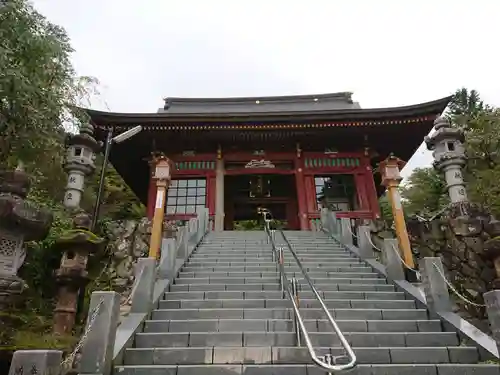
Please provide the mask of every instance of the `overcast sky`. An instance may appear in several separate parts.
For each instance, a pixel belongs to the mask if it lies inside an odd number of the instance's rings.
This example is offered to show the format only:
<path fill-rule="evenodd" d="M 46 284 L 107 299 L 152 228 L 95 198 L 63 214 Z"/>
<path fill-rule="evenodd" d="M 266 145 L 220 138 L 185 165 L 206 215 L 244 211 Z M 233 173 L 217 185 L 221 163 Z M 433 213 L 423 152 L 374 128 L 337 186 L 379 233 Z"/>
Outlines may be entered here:
<path fill-rule="evenodd" d="M 154 112 L 163 105 L 162 98 L 169 96 L 196 97 L 255 96 L 309 94 L 350 91 L 363 108 L 408 105 L 433 100 L 449 95 L 462 86 L 479 91 L 485 101 L 500 106 L 500 87 L 495 75 L 498 71 L 498 49 L 500 1 L 492 0 L 268 0 L 34 0 L 35 7 L 52 21 L 64 27 L 71 38 L 75 51 L 73 59 L 78 74 L 94 76 L 101 82 L 101 98 L 93 103 L 93 108 L 121 112 Z M 433 159 L 422 145 L 403 172 L 406 176 L 415 166 L 428 166 Z"/>

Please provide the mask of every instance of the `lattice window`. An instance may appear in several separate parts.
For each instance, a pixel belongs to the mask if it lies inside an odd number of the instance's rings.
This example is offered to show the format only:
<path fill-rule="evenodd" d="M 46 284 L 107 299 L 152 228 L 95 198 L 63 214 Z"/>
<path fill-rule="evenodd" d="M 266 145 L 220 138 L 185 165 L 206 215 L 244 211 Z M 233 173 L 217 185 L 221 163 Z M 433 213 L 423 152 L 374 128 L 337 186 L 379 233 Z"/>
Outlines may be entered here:
<path fill-rule="evenodd" d="M 318 208 L 327 207 L 333 211 L 350 211 L 356 209 L 357 205 L 357 199 L 356 188 L 353 175 L 343 174 L 334 174 L 336 175 L 319 176 L 315 176 L 315 185 Z"/>
<path fill-rule="evenodd" d="M 18 242 L 16 239 L 12 238 L 7 238 L 4 237 L 0 238 L 0 256 L 9 257 L 15 256 L 14 255 L 17 248 Z"/>
<path fill-rule="evenodd" d="M 16 272 L 21 265 L 21 251 L 18 251 L 22 244 L 22 237 L 16 236 L 8 235 L 4 233 L 0 233 L 0 271 L 9 272 Z"/>
<path fill-rule="evenodd" d="M 206 207 L 206 179 L 180 179 L 176 180 L 173 180 L 168 190 L 167 207 L 167 214 L 192 214 L 200 212 Z"/>

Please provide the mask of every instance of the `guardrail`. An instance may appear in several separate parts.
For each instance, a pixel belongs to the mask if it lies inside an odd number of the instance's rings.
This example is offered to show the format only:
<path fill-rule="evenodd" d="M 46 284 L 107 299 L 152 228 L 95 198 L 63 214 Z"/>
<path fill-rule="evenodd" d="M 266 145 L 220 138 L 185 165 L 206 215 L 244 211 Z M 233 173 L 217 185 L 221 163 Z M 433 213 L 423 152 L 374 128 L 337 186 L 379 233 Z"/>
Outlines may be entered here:
<path fill-rule="evenodd" d="M 350 219 L 337 218 L 334 212 L 324 210 L 321 214 L 321 222 L 322 230 L 328 234 L 335 240 L 360 258 L 377 272 L 391 280 L 398 291 L 402 291 L 409 297 L 415 300 L 417 307 L 427 309 L 432 317 L 441 321 L 447 330 L 456 331 L 461 338 L 469 341 L 479 349 L 480 356 L 483 361 L 500 358 L 500 290 L 494 290 L 487 292 L 483 295 L 485 302 L 484 306 L 491 327 L 492 337 L 481 331 L 454 312 L 450 296 L 450 292 L 457 294 L 456 290 L 446 278 L 441 258 L 435 257 L 426 257 L 419 260 L 419 274 L 422 286 L 416 286 L 405 279 L 405 264 L 399 252 L 399 247 L 397 239 L 384 239 L 382 248 L 377 248 L 371 240 L 369 225 L 361 225 L 354 231 L 351 226 Z M 357 238 L 359 244 L 354 247 L 353 242 L 354 234 Z M 374 258 L 376 253 L 381 255 L 381 263 Z"/>
<path fill-rule="evenodd" d="M 287 278 L 284 266 L 284 253 L 282 247 L 277 248 L 275 241 L 275 234 L 270 227 L 271 218 L 269 210 L 262 210 L 265 225 L 264 229 L 273 252 L 273 258 L 277 261 L 277 265 L 279 272 L 281 289 L 283 293 L 283 299 L 286 293 L 292 303 L 296 333 L 297 345 L 301 346 L 301 333 L 302 335 L 312 360 L 317 366 L 329 372 L 353 369 L 356 365 L 356 356 L 348 342 L 328 310 L 325 304 L 300 260 L 282 230 L 278 229 L 286 244 L 314 295 L 328 319 L 332 327 L 339 338 L 342 346 L 346 351 L 349 363 L 336 365 L 337 360 L 346 356 L 338 357 L 330 355 L 318 356 L 315 351 L 303 319 L 300 313 L 298 285 L 296 278 L 292 278 L 291 283 Z"/>
<path fill-rule="evenodd" d="M 152 310 L 157 307 L 162 296 L 169 287 L 180 269 L 203 240 L 204 236 L 210 231 L 210 222 L 207 208 L 195 218 L 190 219 L 185 226 L 181 227 L 176 238 L 164 238 L 161 247 L 161 257 L 159 261 L 152 258 L 139 258 L 135 270 L 136 277 L 131 294 L 125 301 L 131 303 L 128 315 L 120 319 L 121 296 L 117 292 L 107 291 L 97 291 L 92 293 L 87 321 L 82 337 L 72 353 L 63 360 L 61 351 L 53 350 L 22 350 L 14 352 L 9 375 L 24 374 L 51 375 L 63 374 L 71 370 L 75 358 L 79 357 L 77 373 L 81 375 L 110 375 L 114 364 L 122 364 L 125 350 L 132 345 L 135 333 L 139 331 Z"/>

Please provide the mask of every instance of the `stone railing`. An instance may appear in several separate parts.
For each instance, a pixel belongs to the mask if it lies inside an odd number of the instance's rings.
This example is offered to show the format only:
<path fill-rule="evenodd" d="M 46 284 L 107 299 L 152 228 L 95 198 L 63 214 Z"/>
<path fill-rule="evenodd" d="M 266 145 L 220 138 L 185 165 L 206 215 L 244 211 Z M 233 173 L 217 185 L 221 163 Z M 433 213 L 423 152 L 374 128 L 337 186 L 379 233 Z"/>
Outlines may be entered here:
<path fill-rule="evenodd" d="M 406 280 L 406 266 L 400 254 L 397 238 L 384 239 L 382 248 L 374 249 L 369 225 L 360 225 L 354 229 L 349 218 L 337 218 L 335 213 L 324 210 L 321 214 L 321 220 L 322 230 L 329 234 L 338 242 L 362 259 L 377 272 L 383 275 L 393 282 L 397 289 L 416 301 L 417 307 L 427 309 L 433 318 L 441 320 L 445 329 L 458 332 L 460 337 L 478 348 L 481 356 L 482 360 L 498 360 L 500 356 L 500 290 L 491 290 L 484 294 L 485 307 L 492 333 L 492 337 L 487 335 L 454 312 L 450 297 L 450 292 L 459 293 L 446 278 L 441 258 L 437 257 L 425 257 L 419 261 L 419 273 L 422 283 L 422 287 L 416 286 Z M 379 253 L 381 257 L 381 263 L 375 259 Z M 357 246 L 353 245 L 354 240 L 357 240 Z"/>
<path fill-rule="evenodd" d="M 336 219 L 351 219 L 352 226 L 356 226 L 356 223 L 361 221 L 372 220 L 373 214 L 369 211 L 339 211 L 333 212 L 323 208 L 320 212 L 316 213 L 312 213 L 308 214 L 309 226 L 312 231 L 321 231 L 322 229 L 324 215 L 328 212 L 334 215 Z"/>
<path fill-rule="evenodd" d="M 211 228 L 207 209 L 195 218 L 190 219 L 185 226 L 179 228 L 176 238 L 166 238 L 162 240 L 160 262 L 152 258 L 139 258 L 135 271 L 136 276 L 133 288 L 128 300 L 131 304 L 129 314 L 120 319 L 120 310 L 121 298 L 118 293 L 110 291 L 97 291 L 92 293 L 87 321 L 82 337 L 73 352 L 63 360 L 61 351 L 53 350 L 23 350 L 15 352 L 13 358 L 9 375 L 27 374 L 48 375 L 58 375 L 63 374 L 69 370 L 78 355 L 77 373 L 81 375 L 111 375 L 113 365 L 122 364 L 125 349 L 132 345 L 135 333 L 139 331 L 152 310 L 157 307 L 162 296 L 167 290 L 181 268 Z"/>

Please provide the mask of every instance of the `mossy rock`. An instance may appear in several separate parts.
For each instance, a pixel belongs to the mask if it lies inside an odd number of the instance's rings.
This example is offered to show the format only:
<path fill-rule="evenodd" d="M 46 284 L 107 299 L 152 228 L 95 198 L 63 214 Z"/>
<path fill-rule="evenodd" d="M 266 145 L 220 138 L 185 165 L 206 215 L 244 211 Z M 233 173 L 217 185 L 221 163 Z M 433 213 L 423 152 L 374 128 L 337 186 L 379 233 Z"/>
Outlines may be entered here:
<path fill-rule="evenodd" d="M 63 251 L 67 250 L 67 247 L 73 245 L 78 245 L 87 244 L 94 247 L 99 251 L 105 248 L 105 239 L 96 235 L 92 232 L 84 229 L 72 229 L 65 232 L 58 238 L 54 244 L 53 248 L 56 250 Z"/>

